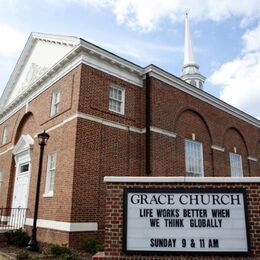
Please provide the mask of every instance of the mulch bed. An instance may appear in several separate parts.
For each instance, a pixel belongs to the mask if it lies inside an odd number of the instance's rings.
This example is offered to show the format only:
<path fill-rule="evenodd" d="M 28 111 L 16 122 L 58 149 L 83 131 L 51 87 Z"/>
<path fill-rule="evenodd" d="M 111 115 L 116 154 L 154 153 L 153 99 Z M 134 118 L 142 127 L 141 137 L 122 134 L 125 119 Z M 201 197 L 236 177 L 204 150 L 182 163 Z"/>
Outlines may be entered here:
<path fill-rule="evenodd" d="M 30 257 L 29 259 L 40 260 L 60 259 L 62 258 L 58 257 L 54 258 L 53 256 L 49 256 L 45 254 L 47 247 L 47 245 L 45 244 L 41 245 L 41 251 L 39 252 L 33 252 L 29 251 L 24 248 L 20 248 L 8 245 L 4 242 L 1 242 L 0 245 L 0 252 L 2 252 L 14 257 L 15 259 L 15 257 L 23 252 L 27 252 L 28 253 Z M 83 251 L 71 249 L 71 250 L 73 254 L 76 258 L 78 260 L 88 260 L 92 259 L 92 254 L 87 253 Z"/>

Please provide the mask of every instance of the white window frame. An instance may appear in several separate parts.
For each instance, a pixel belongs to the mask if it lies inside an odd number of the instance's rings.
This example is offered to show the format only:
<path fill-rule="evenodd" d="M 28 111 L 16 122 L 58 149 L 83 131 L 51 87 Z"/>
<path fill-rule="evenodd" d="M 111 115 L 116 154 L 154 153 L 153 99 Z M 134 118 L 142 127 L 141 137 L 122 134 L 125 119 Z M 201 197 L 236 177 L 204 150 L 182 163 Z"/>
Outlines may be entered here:
<path fill-rule="evenodd" d="M 110 111 L 120 114 L 124 115 L 125 113 L 125 89 L 121 87 L 113 85 L 111 85 L 109 89 L 109 111 Z M 114 89 L 118 91 L 121 91 L 121 98 L 122 96 L 121 100 L 110 96 L 111 90 Z M 116 111 L 118 110 L 112 108 L 110 104 L 111 101 L 114 101 L 120 103 L 120 111 Z"/>
<path fill-rule="evenodd" d="M 199 142 L 193 140 L 187 139 L 185 139 L 185 171 L 187 176 L 192 177 L 204 177 L 204 169 L 203 150 L 203 144 Z M 200 146 L 197 152 L 195 149 L 192 151 L 191 150 L 189 151 L 187 150 L 188 144 L 192 144 Z M 200 157 L 200 161 L 198 163 L 197 161 L 195 157 L 197 157 L 195 156 Z M 191 166 L 189 165 L 193 165 L 193 170 L 190 170 Z M 193 154 L 196 153 L 194 157 L 191 156 L 191 154 Z M 201 170 L 200 172 L 195 170 L 197 169 L 196 168 Z"/>
<path fill-rule="evenodd" d="M 50 116 L 54 116 L 58 114 L 59 112 L 60 96 L 60 92 L 59 90 L 55 90 L 52 92 L 51 107 Z"/>
<path fill-rule="evenodd" d="M 2 145 L 5 145 L 7 143 L 8 135 L 8 129 L 6 125 L 3 130 L 2 143 Z"/>
<path fill-rule="evenodd" d="M 54 153 L 50 153 L 48 156 L 47 163 L 47 170 L 46 175 L 45 190 L 44 197 L 53 197 L 54 192 L 55 178 L 56 174 L 57 156 L 55 152 Z M 51 161 L 54 157 L 55 163 L 54 161 L 54 166 L 52 169 Z M 51 178 L 53 178 L 53 186 L 51 189 Z"/>
<path fill-rule="evenodd" d="M 229 152 L 230 167 L 230 171 L 231 177 L 243 177 L 243 173 L 242 158 L 240 154 L 236 154 L 236 153 Z"/>

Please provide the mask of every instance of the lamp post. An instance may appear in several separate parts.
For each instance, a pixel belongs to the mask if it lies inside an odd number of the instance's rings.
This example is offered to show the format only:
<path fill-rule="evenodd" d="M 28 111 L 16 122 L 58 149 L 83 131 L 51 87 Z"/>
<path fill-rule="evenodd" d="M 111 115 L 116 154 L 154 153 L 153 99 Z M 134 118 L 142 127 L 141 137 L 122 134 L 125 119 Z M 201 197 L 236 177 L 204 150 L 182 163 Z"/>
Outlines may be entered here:
<path fill-rule="evenodd" d="M 49 138 L 49 136 L 45 131 L 42 133 L 38 134 L 38 139 L 40 147 L 39 165 L 38 170 L 37 183 L 36 190 L 36 194 L 34 212 L 34 217 L 33 222 L 32 235 L 27 247 L 28 250 L 33 251 L 38 251 L 38 245 L 36 237 L 37 235 L 37 226 L 36 228 L 38 214 L 39 198 L 40 191 L 40 187 L 42 168 L 42 164 L 43 158 L 44 148 L 46 145 Z"/>

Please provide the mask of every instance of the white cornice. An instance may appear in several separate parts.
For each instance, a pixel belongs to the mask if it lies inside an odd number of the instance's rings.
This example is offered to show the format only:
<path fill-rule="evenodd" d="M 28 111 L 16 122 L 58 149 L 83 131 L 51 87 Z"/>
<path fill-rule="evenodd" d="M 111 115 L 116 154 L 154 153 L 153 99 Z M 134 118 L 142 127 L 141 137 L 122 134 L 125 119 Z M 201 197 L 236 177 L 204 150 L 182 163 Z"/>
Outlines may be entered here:
<path fill-rule="evenodd" d="M 8 86 L 5 90 L 1 99 L 0 109 L 2 109 L 0 116 L 0 125 L 12 115 L 20 109 L 28 102 L 37 96 L 44 90 L 74 68 L 80 64 L 86 64 L 104 71 L 138 86 L 142 86 L 142 79 L 146 73 L 170 85 L 203 101 L 242 120 L 260 128 L 260 121 L 253 117 L 231 106 L 217 98 L 187 83 L 165 71 L 153 65 L 148 66 L 144 69 L 116 55 L 85 41 L 80 39 L 80 44 L 75 46 L 73 50 L 44 74 L 41 78 L 28 88 L 28 90 L 18 97 L 9 105 L 5 109 L 1 108 L 1 104 L 3 104 L 8 94 Z M 10 78 L 7 85 L 11 82 L 14 81 L 26 59 L 34 42 L 35 38 L 31 35 L 17 64 L 15 69 Z M 42 40 L 49 37 L 50 41 L 58 41 L 62 42 L 62 35 L 59 39 L 54 35 L 34 34 L 34 37 L 37 37 Z M 68 42 L 74 38 L 75 44 L 79 38 L 68 37 L 64 37 Z M 92 60 L 88 60 L 90 56 Z"/>
<path fill-rule="evenodd" d="M 0 114 L 0 124 L 7 120 L 7 119 L 13 115 L 23 107 L 29 102 L 31 101 L 53 84 L 57 81 L 63 77 L 69 72 L 79 65 L 83 63 L 82 61 L 82 57 L 77 55 L 77 48 L 75 48 L 69 53 L 61 60 L 52 67 L 35 82 L 30 86 L 29 86 L 27 90 L 20 95 L 3 110 Z"/>
<path fill-rule="evenodd" d="M 257 119 L 241 111 L 217 98 L 198 88 L 194 87 L 178 78 L 163 70 L 153 65 L 150 65 L 144 69 L 144 73 L 149 73 L 149 75 L 162 81 L 172 86 L 201 100 L 236 117 L 253 125 L 259 128 L 260 128 L 260 121 Z"/>
<path fill-rule="evenodd" d="M 114 64 L 122 68 L 127 69 L 132 72 L 140 75 L 141 77 L 143 74 L 143 68 L 135 64 L 116 55 L 93 44 L 88 42 L 84 40 L 81 40 L 81 45 L 84 49 L 93 54 L 96 54 L 102 60 L 106 60 L 113 64 Z"/>
<path fill-rule="evenodd" d="M 119 183 L 117 182 L 126 183 L 260 183 L 260 177 L 184 177 L 186 176 L 180 177 L 168 177 L 164 176 L 160 177 L 130 177 L 126 176 L 122 177 L 116 176 L 108 176 L 104 177 L 104 182 Z"/>
<path fill-rule="evenodd" d="M 114 63 L 112 64 L 110 60 L 104 58 L 99 59 L 101 58 L 96 54 L 88 52 L 87 53 L 85 52 L 83 56 L 83 63 L 87 65 L 95 68 L 99 70 L 107 73 L 123 80 L 140 87 L 143 87 L 143 83 L 142 79 L 139 74 L 135 71 L 130 71 L 128 67 L 123 67 L 118 63 L 119 64 Z"/>
<path fill-rule="evenodd" d="M 45 41 L 51 42 L 51 43 L 67 45 L 73 46 L 77 46 L 80 42 L 79 38 L 76 37 L 64 36 L 50 34 L 38 33 L 31 33 L 20 56 L 12 73 L 8 81 L 0 100 L 0 111 L 2 110 L 7 98 L 12 90 L 12 87 L 16 82 L 20 74 L 24 64 L 25 64 L 29 56 L 32 51 L 32 48 L 34 48 L 36 40 Z"/>

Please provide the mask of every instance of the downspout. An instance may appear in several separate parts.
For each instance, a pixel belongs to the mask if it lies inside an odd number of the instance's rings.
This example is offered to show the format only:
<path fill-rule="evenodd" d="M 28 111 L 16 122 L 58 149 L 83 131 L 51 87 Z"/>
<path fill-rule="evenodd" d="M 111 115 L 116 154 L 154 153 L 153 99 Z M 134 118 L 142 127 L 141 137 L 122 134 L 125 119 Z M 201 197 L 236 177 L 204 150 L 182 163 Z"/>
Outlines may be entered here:
<path fill-rule="evenodd" d="M 151 175 L 151 139 L 150 132 L 151 114 L 151 93 L 150 82 L 150 78 L 149 73 L 146 73 L 146 103 L 145 101 L 146 107 L 146 138 L 145 143 L 146 161 L 146 175 Z"/>

